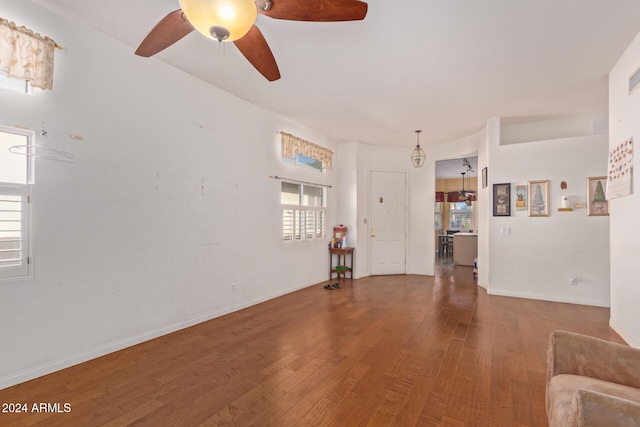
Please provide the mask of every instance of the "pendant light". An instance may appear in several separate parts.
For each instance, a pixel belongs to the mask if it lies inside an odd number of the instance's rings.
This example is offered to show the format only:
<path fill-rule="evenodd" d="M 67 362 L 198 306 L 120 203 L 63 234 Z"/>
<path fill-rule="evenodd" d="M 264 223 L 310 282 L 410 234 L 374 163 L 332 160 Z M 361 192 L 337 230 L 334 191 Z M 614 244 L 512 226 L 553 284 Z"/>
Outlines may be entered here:
<path fill-rule="evenodd" d="M 462 177 L 462 189 L 460 193 L 459 191 L 459 199 L 460 201 L 464 201 L 468 200 L 467 191 L 465 191 L 465 172 L 463 172 L 461 173 Z"/>
<path fill-rule="evenodd" d="M 422 167 L 424 164 L 426 159 L 426 155 L 424 151 L 420 146 L 419 141 L 419 135 L 422 130 L 416 130 L 417 138 L 417 144 L 415 148 L 412 153 L 411 158 L 413 166 L 417 168 Z"/>

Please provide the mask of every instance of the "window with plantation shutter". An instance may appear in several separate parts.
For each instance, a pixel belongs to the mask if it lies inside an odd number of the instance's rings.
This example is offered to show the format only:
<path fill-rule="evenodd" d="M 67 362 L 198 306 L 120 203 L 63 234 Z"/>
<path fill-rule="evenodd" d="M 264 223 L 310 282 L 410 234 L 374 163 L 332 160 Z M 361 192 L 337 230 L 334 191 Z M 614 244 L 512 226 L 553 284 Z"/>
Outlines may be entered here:
<path fill-rule="evenodd" d="M 325 224 L 326 210 L 324 200 L 324 190 L 323 188 L 310 185 L 286 182 L 282 182 L 281 190 L 282 222 L 282 232 L 281 239 L 284 241 L 292 241 L 311 240 L 325 237 Z"/>
<path fill-rule="evenodd" d="M 8 150 L 15 146 L 26 146 L 32 143 L 34 135 L 31 131 L 4 126 L 0 126 L 0 280 L 28 276 L 30 272 L 29 234 L 30 216 L 30 190 L 33 179 L 33 157 L 13 153 Z"/>

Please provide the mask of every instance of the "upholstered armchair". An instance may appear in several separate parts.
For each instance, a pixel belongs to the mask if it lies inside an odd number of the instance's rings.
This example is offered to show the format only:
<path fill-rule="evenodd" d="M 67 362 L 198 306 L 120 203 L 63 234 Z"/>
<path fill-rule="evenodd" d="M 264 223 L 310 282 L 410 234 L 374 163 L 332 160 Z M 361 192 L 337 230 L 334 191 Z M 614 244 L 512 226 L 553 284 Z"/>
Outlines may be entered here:
<path fill-rule="evenodd" d="M 561 331 L 554 331 L 550 338 L 547 357 L 547 374 L 546 407 L 550 427 L 569 426 L 640 426 L 640 350 L 623 345 L 583 335 Z"/>

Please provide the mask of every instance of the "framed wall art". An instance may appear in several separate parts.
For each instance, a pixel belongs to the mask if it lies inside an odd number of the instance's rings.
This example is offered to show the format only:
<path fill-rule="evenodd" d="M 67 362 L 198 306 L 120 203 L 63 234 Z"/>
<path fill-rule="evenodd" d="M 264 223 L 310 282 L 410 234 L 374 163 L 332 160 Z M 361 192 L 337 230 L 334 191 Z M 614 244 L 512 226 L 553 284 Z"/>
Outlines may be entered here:
<path fill-rule="evenodd" d="M 588 177 L 586 181 L 587 183 L 587 216 L 609 216 L 609 202 L 605 196 L 605 190 L 607 183 L 607 176 L 600 176 L 596 177 Z"/>
<path fill-rule="evenodd" d="M 610 149 L 608 169 L 608 179 L 606 183 L 606 198 L 610 200 L 615 198 L 622 197 L 632 194 L 633 170 L 633 136 L 631 138 L 621 143 Z"/>
<path fill-rule="evenodd" d="M 511 193 L 510 191 L 511 185 L 510 183 L 504 183 L 500 184 L 493 184 L 493 216 L 510 216 L 510 207 L 511 203 L 510 199 Z"/>
<path fill-rule="evenodd" d="M 527 186 L 525 185 L 517 185 L 516 188 L 516 198 L 515 202 L 516 210 L 527 210 Z"/>
<path fill-rule="evenodd" d="M 545 217 L 549 216 L 550 209 L 549 208 L 549 180 L 528 181 L 528 213 L 530 217 Z"/>

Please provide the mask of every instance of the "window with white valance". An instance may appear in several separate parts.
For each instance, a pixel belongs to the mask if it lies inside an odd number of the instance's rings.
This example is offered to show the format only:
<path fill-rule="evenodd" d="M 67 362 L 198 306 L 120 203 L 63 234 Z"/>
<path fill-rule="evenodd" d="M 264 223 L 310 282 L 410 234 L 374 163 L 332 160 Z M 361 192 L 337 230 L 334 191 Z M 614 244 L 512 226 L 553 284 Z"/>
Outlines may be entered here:
<path fill-rule="evenodd" d="M 29 81 L 32 86 L 44 89 L 52 89 L 53 83 L 54 59 L 54 52 L 57 45 L 52 39 L 40 35 L 24 27 L 19 27 L 14 23 L 0 17 L 0 71 L 8 76 Z"/>
<path fill-rule="evenodd" d="M 328 149 L 307 141 L 285 132 L 280 132 L 282 139 L 282 157 L 289 159 L 295 158 L 297 154 L 303 155 L 310 158 L 315 159 L 321 162 L 323 169 L 330 170 L 332 169 L 332 158 L 333 152 Z"/>

